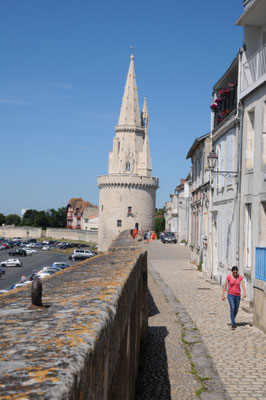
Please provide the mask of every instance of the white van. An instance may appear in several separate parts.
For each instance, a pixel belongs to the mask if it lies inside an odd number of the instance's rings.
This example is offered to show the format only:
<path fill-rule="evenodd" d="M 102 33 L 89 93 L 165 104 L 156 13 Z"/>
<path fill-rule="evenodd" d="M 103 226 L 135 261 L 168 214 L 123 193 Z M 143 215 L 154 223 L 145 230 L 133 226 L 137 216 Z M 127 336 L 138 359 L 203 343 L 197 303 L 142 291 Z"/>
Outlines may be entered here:
<path fill-rule="evenodd" d="M 73 260 L 80 259 L 84 259 L 92 257 L 96 254 L 94 252 L 93 254 L 90 250 L 76 249 L 75 248 L 73 255 L 68 258 Z"/>

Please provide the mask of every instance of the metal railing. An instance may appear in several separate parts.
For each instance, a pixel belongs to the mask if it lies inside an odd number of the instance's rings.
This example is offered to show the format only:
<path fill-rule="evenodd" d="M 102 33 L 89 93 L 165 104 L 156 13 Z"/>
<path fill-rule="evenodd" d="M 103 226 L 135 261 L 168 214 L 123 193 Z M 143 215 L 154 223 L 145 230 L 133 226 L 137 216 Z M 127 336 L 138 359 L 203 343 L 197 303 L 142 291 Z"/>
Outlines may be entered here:
<path fill-rule="evenodd" d="M 255 278 L 261 280 L 266 281 L 266 247 L 256 247 L 256 251 L 255 268 Z"/>
<path fill-rule="evenodd" d="M 255 82 L 265 74 L 266 74 L 266 45 L 265 45 L 259 49 L 249 60 L 245 62 L 242 66 L 241 92 L 242 92 Z"/>
<path fill-rule="evenodd" d="M 243 0 L 243 5 L 245 9 L 249 6 L 252 4 L 250 3 L 252 3 L 256 0 Z"/>

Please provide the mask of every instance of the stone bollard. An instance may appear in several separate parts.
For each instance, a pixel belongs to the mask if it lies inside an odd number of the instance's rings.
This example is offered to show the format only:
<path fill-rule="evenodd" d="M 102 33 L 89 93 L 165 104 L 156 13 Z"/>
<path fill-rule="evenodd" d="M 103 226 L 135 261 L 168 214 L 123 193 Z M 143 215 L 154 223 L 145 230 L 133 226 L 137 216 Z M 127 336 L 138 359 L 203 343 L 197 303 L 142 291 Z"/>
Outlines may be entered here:
<path fill-rule="evenodd" d="M 42 302 L 42 283 L 40 279 L 39 278 L 37 279 L 33 279 L 32 283 L 31 292 L 32 304 L 27 308 L 29 309 L 44 308 L 44 306 Z"/>

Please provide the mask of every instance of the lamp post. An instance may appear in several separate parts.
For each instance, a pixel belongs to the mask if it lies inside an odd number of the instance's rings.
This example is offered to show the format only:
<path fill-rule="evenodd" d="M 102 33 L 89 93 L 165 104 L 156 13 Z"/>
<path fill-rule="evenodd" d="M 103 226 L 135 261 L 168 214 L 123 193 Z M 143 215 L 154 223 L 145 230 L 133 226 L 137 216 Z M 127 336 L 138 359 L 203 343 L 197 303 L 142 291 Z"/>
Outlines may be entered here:
<path fill-rule="evenodd" d="M 213 148 L 207 157 L 208 167 L 208 171 L 209 169 L 211 173 L 217 174 L 221 174 L 225 176 L 228 175 L 233 174 L 237 176 L 238 176 L 238 171 L 231 171 L 217 170 L 216 168 L 215 170 L 218 159 L 218 157 L 214 149 Z"/>

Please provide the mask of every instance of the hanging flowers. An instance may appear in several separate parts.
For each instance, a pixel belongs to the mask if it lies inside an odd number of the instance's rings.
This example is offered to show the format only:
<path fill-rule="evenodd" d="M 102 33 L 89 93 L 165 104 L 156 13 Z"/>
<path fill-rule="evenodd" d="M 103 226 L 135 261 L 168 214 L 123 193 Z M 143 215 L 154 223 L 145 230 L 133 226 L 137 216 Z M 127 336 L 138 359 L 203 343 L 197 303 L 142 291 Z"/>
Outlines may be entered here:
<path fill-rule="evenodd" d="M 226 109 L 225 111 L 221 113 L 223 118 L 226 117 L 229 113 L 229 109 Z"/>
<path fill-rule="evenodd" d="M 218 93 L 220 97 L 228 97 L 230 94 L 230 88 L 226 88 L 228 89 L 221 89 Z"/>
<path fill-rule="evenodd" d="M 214 103 L 212 105 L 211 103 L 210 109 L 211 107 L 211 111 L 216 112 L 217 110 L 217 105 L 218 104 Z"/>

